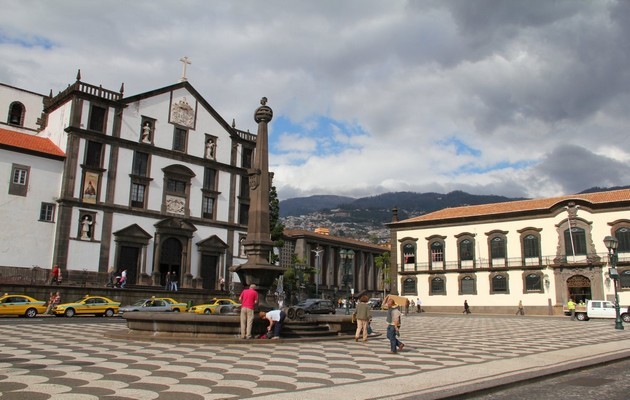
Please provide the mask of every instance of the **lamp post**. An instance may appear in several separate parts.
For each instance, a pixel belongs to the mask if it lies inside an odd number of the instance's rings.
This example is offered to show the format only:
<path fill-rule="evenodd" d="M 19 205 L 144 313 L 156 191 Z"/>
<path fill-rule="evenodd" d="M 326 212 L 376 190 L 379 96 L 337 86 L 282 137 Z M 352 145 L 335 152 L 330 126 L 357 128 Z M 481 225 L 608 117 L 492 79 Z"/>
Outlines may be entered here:
<path fill-rule="evenodd" d="M 319 280 L 319 276 L 321 269 L 321 260 L 320 255 L 324 250 L 318 245 L 316 249 L 312 250 L 311 251 L 315 253 L 316 261 L 316 274 L 315 278 L 316 290 L 316 298 L 319 298 L 318 290 Z"/>
<path fill-rule="evenodd" d="M 617 285 L 618 286 L 619 275 L 616 268 L 617 264 L 617 253 L 618 241 L 615 237 L 611 236 L 606 236 L 604 239 L 605 246 L 607 247 L 609 254 L 609 261 L 610 265 L 609 272 L 609 276 L 613 279 L 615 299 L 615 310 L 616 314 L 615 323 L 615 329 L 623 330 L 624 329 L 622 321 L 620 315 L 620 308 L 619 301 Z"/>
<path fill-rule="evenodd" d="M 350 302 L 350 273 L 351 263 L 353 259 L 355 254 L 353 250 L 347 250 L 343 249 L 340 251 L 340 255 L 343 262 L 343 282 L 346 286 L 347 291 L 346 306 L 346 315 L 350 314 L 349 304 Z"/>

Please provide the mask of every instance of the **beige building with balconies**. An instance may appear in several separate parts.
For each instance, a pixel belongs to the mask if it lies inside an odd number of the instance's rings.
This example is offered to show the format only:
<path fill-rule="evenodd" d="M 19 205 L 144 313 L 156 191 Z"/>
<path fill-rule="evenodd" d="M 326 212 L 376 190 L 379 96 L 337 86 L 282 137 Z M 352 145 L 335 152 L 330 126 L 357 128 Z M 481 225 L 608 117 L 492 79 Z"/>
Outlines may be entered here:
<path fill-rule="evenodd" d="M 473 312 L 516 313 L 519 301 L 523 302 L 526 314 L 560 314 L 569 297 L 579 301 L 590 299 L 614 300 L 615 281 L 609 274 L 609 254 L 603 240 L 608 235 L 618 238 L 618 288 L 621 305 L 630 305 L 630 189 L 511 202 L 449 208 L 398 222 L 396 212 L 390 225 L 392 237 L 392 262 L 396 261 L 396 269 L 392 268 L 392 279 L 399 294 L 415 301 L 419 298 L 425 311 L 462 312 L 465 299 L 469 304 Z"/>

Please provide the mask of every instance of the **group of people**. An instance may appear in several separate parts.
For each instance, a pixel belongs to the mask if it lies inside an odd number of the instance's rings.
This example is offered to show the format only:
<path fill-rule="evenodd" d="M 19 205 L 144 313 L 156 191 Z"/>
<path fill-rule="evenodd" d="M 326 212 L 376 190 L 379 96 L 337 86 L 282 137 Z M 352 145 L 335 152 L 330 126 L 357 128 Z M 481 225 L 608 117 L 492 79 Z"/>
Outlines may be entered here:
<path fill-rule="evenodd" d="M 165 280 L 165 290 L 170 291 L 178 291 L 178 280 L 177 275 L 175 271 L 169 271 L 166 273 Z"/>
<path fill-rule="evenodd" d="M 240 323 L 240 337 L 243 339 L 253 339 L 252 330 L 254 319 L 254 311 L 259 302 L 259 296 L 256 290 L 257 286 L 252 283 L 248 288 L 242 291 L 239 298 L 241 304 Z M 267 339 L 279 339 L 287 315 L 284 310 L 279 309 L 268 311 L 261 311 L 257 314 L 260 319 L 266 322 L 267 326 L 267 333 L 261 336 Z"/>
<path fill-rule="evenodd" d="M 127 283 L 127 269 L 122 267 L 122 270 L 119 274 L 115 267 L 111 266 L 108 271 L 109 277 L 109 281 L 106 286 L 116 288 L 124 288 Z"/>

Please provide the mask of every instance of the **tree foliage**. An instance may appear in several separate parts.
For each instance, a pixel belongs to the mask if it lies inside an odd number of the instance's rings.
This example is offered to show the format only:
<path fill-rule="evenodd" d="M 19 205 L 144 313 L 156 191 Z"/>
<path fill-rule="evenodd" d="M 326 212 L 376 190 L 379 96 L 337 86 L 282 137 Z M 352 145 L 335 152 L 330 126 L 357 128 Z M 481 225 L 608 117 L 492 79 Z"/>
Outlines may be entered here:
<path fill-rule="evenodd" d="M 390 252 L 384 252 L 375 258 L 375 264 L 378 270 L 381 277 L 382 277 L 383 287 L 384 292 L 388 288 L 391 283 L 391 279 L 390 270 L 391 266 L 390 259 Z"/>
<path fill-rule="evenodd" d="M 283 223 L 280 220 L 280 202 L 278 199 L 277 191 L 275 186 L 271 184 L 269 196 L 269 208 L 270 230 L 270 235 L 275 247 L 279 251 L 272 253 L 270 262 L 275 265 L 279 258 L 279 253 L 284 244 L 283 235 L 285 227 Z"/>

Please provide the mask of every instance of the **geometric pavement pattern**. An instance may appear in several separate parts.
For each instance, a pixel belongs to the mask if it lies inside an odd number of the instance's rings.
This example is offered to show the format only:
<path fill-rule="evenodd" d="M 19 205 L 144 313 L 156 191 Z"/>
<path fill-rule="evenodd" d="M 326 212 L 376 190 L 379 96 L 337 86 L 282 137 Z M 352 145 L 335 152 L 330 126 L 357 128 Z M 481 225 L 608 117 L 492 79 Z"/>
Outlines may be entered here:
<path fill-rule="evenodd" d="M 513 358 L 610 340 L 630 339 L 630 332 L 614 330 L 610 320 L 582 322 L 561 318 L 424 315 L 413 314 L 402 319 L 401 339 L 407 346 L 398 354 L 389 354 L 389 343 L 385 336 L 385 317 L 375 316 L 372 326 L 381 336 L 357 343 L 353 340 L 290 342 L 263 340 L 251 340 L 235 344 L 145 342 L 114 339 L 103 336 L 106 330 L 125 330 L 123 324 L 24 324 L 0 325 L 0 400 L 25 399 L 33 400 L 46 399 L 169 399 L 178 400 L 255 398 L 281 392 L 296 392 L 296 397 L 300 397 L 300 390 L 344 385 L 368 380 L 372 382 L 391 378 L 391 370 L 395 370 L 397 377 L 408 375 L 410 379 L 422 379 L 422 371 L 451 368 L 455 366 L 477 364 L 499 359 Z"/>

